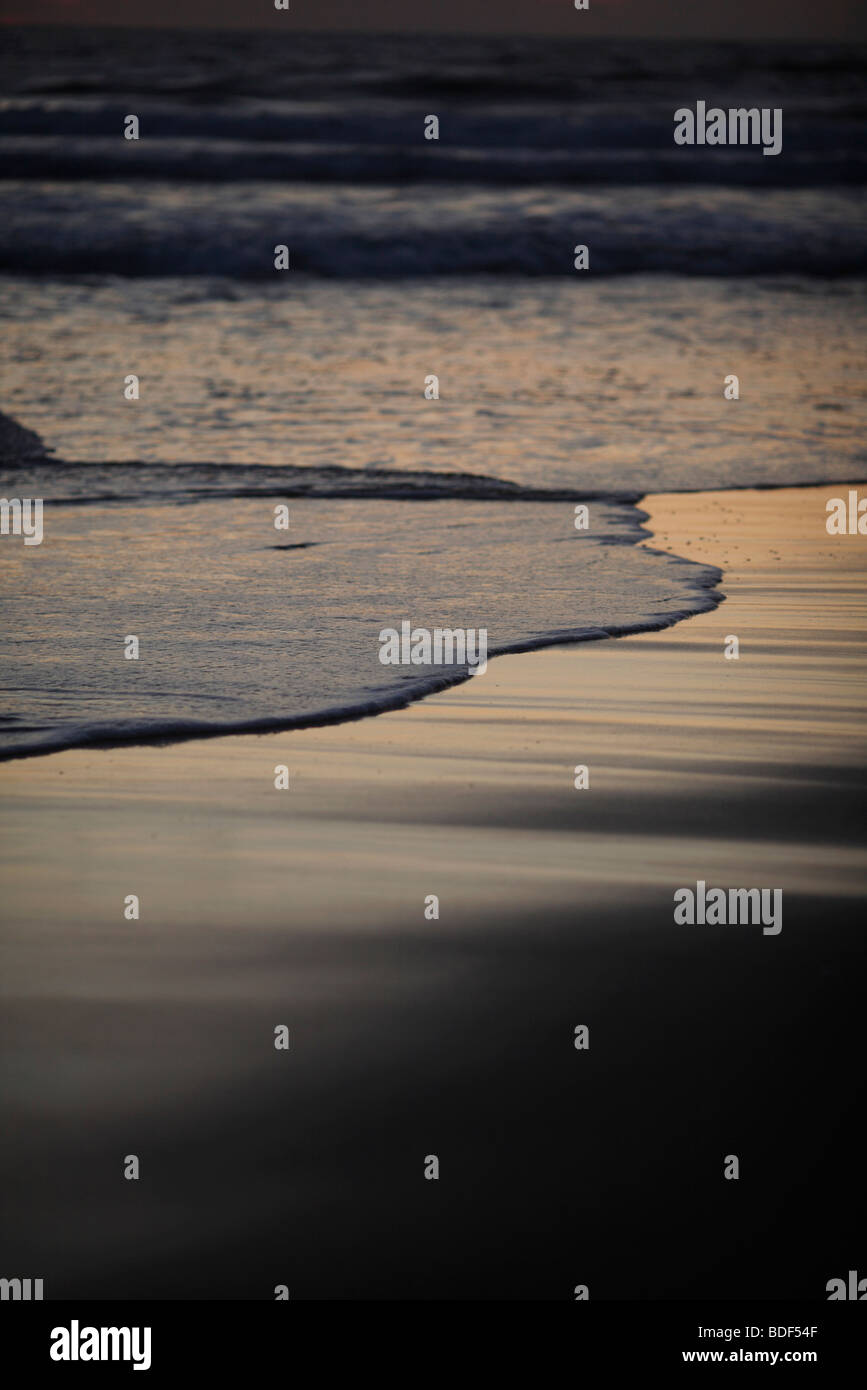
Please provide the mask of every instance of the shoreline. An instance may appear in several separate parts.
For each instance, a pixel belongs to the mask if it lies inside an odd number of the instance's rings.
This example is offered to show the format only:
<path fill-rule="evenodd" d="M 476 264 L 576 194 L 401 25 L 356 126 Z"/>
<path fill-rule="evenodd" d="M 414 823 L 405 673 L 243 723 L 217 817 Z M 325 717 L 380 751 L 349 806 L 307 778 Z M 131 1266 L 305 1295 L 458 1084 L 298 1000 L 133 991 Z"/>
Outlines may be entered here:
<path fill-rule="evenodd" d="M 862 1177 L 851 1135 L 857 1099 L 835 1059 L 857 1048 L 867 855 L 859 837 L 866 750 L 865 561 L 857 537 L 827 537 L 821 495 L 788 490 L 650 495 L 651 544 L 723 569 L 727 603 L 661 631 L 493 658 L 485 674 L 386 715 L 328 727 L 170 745 L 71 751 L 6 763 L 0 770 L 6 971 L 2 982 L 13 1094 L 3 1176 L 18 1197 L 6 1235 L 7 1264 L 45 1276 L 47 1297 L 266 1298 L 277 1281 L 296 1298 L 568 1298 L 579 1281 L 597 1298 L 822 1298 L 829 1275 L 853 1264 L 851 1219 Z M 698 883 L 782 888 L 786 904 L 778 936 L 754 926 L 677 926 L 673 890 Z M 141 1154 L 143 1182 L 122 1182 L 121 1158 Z M 722 1181 L 723 1157 L 740 1154 L 743 1182 Z M 422 1159 L 441 1156 L 442 1181 L 422 1181 Z M 274 1052 L 274 1026 L 290 1027 L 290 1052 Z M 591 1029 L 586 1055 L 572 1047 L 576 1025 Z M 140 920 L 124 920 L 125 895 L 140 897 Z M 289 766 L 289 790 L 274 790 L 274 765 Z M 728 635 L 740 636 L 740 660 L 723 657 Z M 589 790 L 575 790 L 575 766 L 589 767 Z"/>
<path fill-rule="evenodd" d="M 554 634 L 488 651 L 488 662 L 563 649 L 571 650 L 591 644 L 648 636 L 668 631 L 714 611 L 726 602 L 724 567 L 704 558 L 682 519 L 702 508 L 701 498 L 713 505 L 731 499 L 802 493 L 857 488 L 858 483 L 812 483 L 777 486 L 772 485 L 705 491 L 643 494 L 634 500 L 639 530 L 646 533 L 635 545 L 677 559 L 693 558 L 708 568 L 707 580 L 696 577 L 691 583 L 698 596 L 707 595 L 707 605 L 683 615 L 664 615 L 634 624 L 610 624 L 580 635 L 560 637 Z M 81 741 L 60 739 L 56 745 L 0 749 L 0 769 L 4 764 L 56 756 L 67 753 L 105 752 L 148 748 L 167 749 L 182 744 L 227 739 L 284 736 L 363 722 L 409 709 L 479 678 L 470 670 L 463 676 L 431 675 L 429 689 L 390 696 L 350 709 L 325 709 L 318 715 L 296 719 L 278 716 L 218 725 L 186 728 L 181 720 L 175 731 L 169 728 L 146 734 L 110 735 Z M 646 523 L 659 524 L 654 515 L 662 505 L 664 522 L 676 516 L 679 523 L 671 532 L 651 530 Z"/>

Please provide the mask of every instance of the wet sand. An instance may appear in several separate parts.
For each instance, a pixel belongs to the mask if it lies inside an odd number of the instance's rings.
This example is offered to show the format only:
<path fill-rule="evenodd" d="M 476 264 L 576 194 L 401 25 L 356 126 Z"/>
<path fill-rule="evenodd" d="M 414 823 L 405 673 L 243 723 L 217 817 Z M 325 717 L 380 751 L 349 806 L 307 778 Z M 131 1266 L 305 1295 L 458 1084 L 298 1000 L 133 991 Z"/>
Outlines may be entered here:
<path fill-rule="evenodd" d="M 2 1156 L 3 1189 L 14 1194 L 1 1273 L 44 1278 L 46 1297 L 270 1298 L 280 1282 L 297 1298 L 571 1299 L 574 1284 L 588 1284 L 591 1298 L 824 1297 L 825 1282 L 857 1264 L 861 1169 L 850 1068 L 860 1046 L 860 901 L 867 879 L 863 832 L 867 592 L 863 538 L 826 536 L 825 501 L 843 488 L 648 497 L 650 546 L 722 567 L 725 603 L 666 632 L 494 659 L 484 675 L 402 711 L 327 729 L 145 748 L 69 752 L 0 766 L 4 1052 L 12 1122 Z M 771 938 L 755 926 L 675 926 L 673 891 L 701 880 L 720 886 L 783 888 L 783 931 Z M 140 1181 L 123 1180 L 125 1155 L 141 1158 Z M 425 1156 L 439 1155 L 440 1181 L 423 1179 Z M 124 897 L 140 897 L 141 920 L 124 920 Z M 576 1025 L 590 1027 L 590 1051 L 573 1048 Z M 290 790 L 274 790 L 275 765 L 289 766 Z M 276 1025 L 289 1026 L 290 1050 L 274 1051 Z M 722 1178 L 729 1154 L 740 1156 L 740 1180 Z M 589 768 L 589 790 L 574 789 L 575 765 Z M 439 920 L 424 917 L 429 894 L 439 895 Z M 740 639 L 739 660 L 723 656 L 730 635 Z"/>

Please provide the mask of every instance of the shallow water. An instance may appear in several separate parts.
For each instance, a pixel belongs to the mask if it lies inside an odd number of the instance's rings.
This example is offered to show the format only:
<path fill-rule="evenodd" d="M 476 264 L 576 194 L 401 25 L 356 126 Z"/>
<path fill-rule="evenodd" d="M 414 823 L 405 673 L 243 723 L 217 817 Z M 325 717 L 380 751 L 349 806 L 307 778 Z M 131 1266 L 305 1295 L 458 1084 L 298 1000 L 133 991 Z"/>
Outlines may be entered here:
<path fill-rule="evenodd" d="M 867 320 L 867 281 L 718 280 L 645 276 L 601 281 L 502 279 L 329 283 L 287 273 L 271 285 L 225 280 L 0 280 L 0 311 L 6 321 L 0 353 L 6 411 L 41 434 L 63 459 L 251 463 L 364 469 L 375 487 L 376 470 L 469 472 L 539 487 L 608 494 L 792 483 L 865 476 L 867 409 L 862 347 Z M 140 400 L 124 400 L 124 378 L 131 372 L 140 377 Z M 732 372 L 740 379 L 740 400 L 724 400 L 724 379 Z M 425 380 L 438 376 L 440 400 L 425 400 Z M 46 496 L 67 496 L 62 487 L 41 478 Z M 134 473 L 117 486 L 135 491 Z"/>
<path fill-rule="evenodd" d="M 460 668 L 383 667 L 377 634 L 387 626 L 486 628 L 489 651 L 668 623 L 712 604 L 716 571 L 635 548 L 642 535 L 634 502 L 645 492 L 864 479 L 867 469 L 863 343 L 866 323 L 862 52 L 830 46 L 582 43 L 487 39 L 131 33 L 118 31 L 12 31 L 0 69 L 8 96 L 0 111 L 0 284 L 2 409 L 42 436 L 54 459 L 0 460 L 2 496 L 46 500 L 42 546 L 2 538 L 3 584 L 12 616 L 4 646 L 1 753 L 70 743 L 291 724 L 385 707 L 466 673 Z M 784 107 L 783 153 L 768 159 L 756 147 L 685 149 L 672 143 L 672 112 L 693 93 L 720 105 Z M 589 530 L 575 531 L 573 504 L 590 502 Z M 290 530 L 275 532 L 273 507 L 290 503 Z M 424 140 L 424 113 L 438 113 L 440 140 Z M 126 113 L 138 113 L 141 139 L 122 138 Z M 140 661 L 123 660 L 122 639 L 140 637 Z M 574 246 L 590 247 L 590 271 L 574 270 Z M 289 246 L 290 270 L 274 270 L 274 246 Z M 139 377 L 140 399 L 123 398 L 128 376 Z M 740 380 L 739 400 L 723 398 L 731 374 Z"/>

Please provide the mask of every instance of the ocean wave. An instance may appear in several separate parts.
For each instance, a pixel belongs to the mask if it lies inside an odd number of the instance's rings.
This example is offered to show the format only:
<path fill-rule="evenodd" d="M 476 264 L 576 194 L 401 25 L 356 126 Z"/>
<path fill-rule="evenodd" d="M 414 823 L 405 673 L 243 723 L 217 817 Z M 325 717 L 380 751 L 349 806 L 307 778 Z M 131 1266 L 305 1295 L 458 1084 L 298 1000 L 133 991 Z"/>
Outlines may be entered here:
<path fill-rule="evenodd" d="M 862 151 L 820 146 L 812 149 L 792 148 L 787 134 L 785 157 L 764 158 L 756 147 L 725 147 L 710 153 L 704 148 L 675 147 L 672 141 L 644 146 L 629 131 L 619 145 L 540 148 L 527 143 L 495 146 L 407 142 L 400 145 L 299 141 L 258 142 L 213 138 L 171 138 L 127 143 L 115 137 L 65 137 L 7 136 L 0 139 L 0 178 L 46 180 L 156 179 L 200 183 L 230 183 L 271 180 L 287 183 L 353 183 L 362 184 L 459 183 L 477 185 L 717 185 L 768 188 L 824 187 L 867 183 L 867 156 Z"/>
<path fill-rule="evenodd" d="M 334 723 L 394 709 L 470 677 L 470 666 L 384 666 L 379 660 L 381 629 L 410 619 L 425 628 L 486 628 L 488 656 L 661 628 L 718 603 L 719 570 L 640 546 L 646 514 L 625 498 L 592 500 L 592 528 L 577 532 L 567 493 L 518 487 L 468 475 L 364 477 L 362 471 L 247 467 L 64 464 L 47 456 L 38 436 L 0 415 L 0 444 L 13 456 L 0 477 L 0 486 L 12 496 L 39 489 L 45 500 L 46 545 L 38 552 L 4 541 L 7 626 L 4 635 L 0 760 L 76 747 L 161 742 Z M 291 544 L 275 544 L 274 515 L 260 499 L 293 496 Z M 119 634 L 132 631 L 141 637 L 141 662 L 132 670 L 123 659 Z M 116 483 L 108 499 L 96 492 L 106 478 Z"/>
<path fill-rule="evenodd" d="M 147 634 L 144 679 L 131 685 L 105 638 L 126 602 L 109 585 L 98 618 L 71 593 L 63 609 L 73 623 L 74 641 L 50 639 L 43 621 L 58 608 L 50 589 L 29 598 L 28 622 L 34 625 L 5 643 L 3 698 L 7 712 L 0 721 L 0 762 L 77 748 L 171 743 L 241 734 L 265 734 L 346 722 L 400 708 L 475 677 L 468 665 L 419 669 L 377 665 L 378 629 L 395 603 L 375 581 L 377 617 L 360 609 L 359 594 L 376 572 L 357 574 L 357 557 L 351 557 L 355 597 L 350 613 L 338 593 L 347 556 L 332 556 L 329 563 L 338 573 L 312 586 L 293 583 L 290 626 L 285 615 L 285 581 L 275 585 L 257 561 L 258 583 L 247 593 L 236 591 L 238 553 L 232 556 L 228 589 L 220 573 L 226 557 L 213 551 L 206 599 L 189 554 L 179 570 L 177 557 L 150 555 L 150 565 L 159 567 L 161 590 L 170 572 L 173 580 L 170 618 L 152 612 L 135 625 Z M 535 521 L 527 515 L 493 536 L 497 565 L 492 573 L 488 554 L 472 585 L 474 613 L 483 611 L 489 631 L 487 657 L 659 631 L 722 603 L 719 569 L 641 547 L 643 512 L 613 506 L 609 519 L 620 533 L 617 551 L 601 532 L 580 541 L 581 568 L 572 568 L 550 525 L 540 549 L 532 551 L 533 584 L 506 600 L 516 585 L 513 551 L 523 554 L 524 533 Z M 442 575 L 418 573 L 417 544 L 422 524 L 400 543 L 391 527 L 392 559 L 415 575 L 416 596 L 403 592 L 398 604 L 455 628 L 453 584 L 441 593 Z M 137 583 L 152 583 L 149 565 L 142 571 L 131 546 L 126 561 Z M 490 528 L 491 510 L 479 519 L 478 538 Z M 577 614 L 573 622 L 551 622 L 565 616 L 564 606 Z M 449 548 L 445 561 L 449 572 L 459 553 Z M 217 716 L 185 712 L 221 708 Z M 103 551 L 105 570 L 117 562 Z M 588 621 L 577 618 L 582 609 L 595 615 Z M 463 570 L 472 569 L 463 549 Z M 244 673 L 253 665 L 255 682 Z"/>
<path fill-rule="evenodd" d="M 286 190 L 272 183 L 250 183 L 230 199 L 221 185 L 123 184 L 33 184 L 25 181 L 5 184 L 6 215 L 0 227 L 0 270 L 25 273 L 275 278 L 274 247 L 288 245 L 291 271 L 283 276 L 288 288 L 292 272 L 340 278 L 479 274 L 574 276 L 573 247 L 580 243 L 591 247 L 591 273 L 609 275 L 652 271 L 725 276 L 785 273 L 820 276 L 853 275 L 867 270 L 867 217 L 863 200 L 854 190 L 752 191 L 728 188 L 661 189 L 647 186 L 582 192 L 553 189 L 467 190 L 444 184 L 421 201 L 413 189 L 343 186 Z"/>
<path fill-rule="evenodd" d="M 572 501 L 607 500 L 625 502 L 637 501 L 639 494 L 631 490 L 531 487 L 492 477 L 466 473 L 258 464 L 111 462 L 67 462 L 52 458 L 32 458 L 8 462 L 0 437 L 0 487 L 5 495 L 40 496 L 49 504 L 81 506 L 166 500 L 184 504 L 218 499 L 268 497 L 289 498 L 315 497 L 395 500 L 534 501 Z"/>
<path fill-rule="evenodd" d="M 467 667 L 454 667 L 447 673 L 441 671 L 405 682 L 397 691 L 383 691 L 376 696 L 312 710 L 295 716 L 288 712 L 276 715 L 229 718 L 221 720 L 162 718 L 69 721 L 49 728 L 20 721 L 10 722 L 4 730 L 0 720 L 0 762 L 86 747 L 107 748 L 136 745 L 168 745 L 181 742 L 237 735 L 260 735 L 349 722 L 408 707 L 430 695 L 478 677 Z M 664 630 L 690 617 L 713 610 L 725 597 L 715 589 L 723 574 L 711 566 L 693 566 L 696 572 L 689 581 L 692 591 L 680 608 L 632 622 L 571 628 L 489 647 L 487 659 L 563 645 L 573 645 Z"/>
<path fill-rule="evenodd" d="M 55 96 L 115 93 L 214 102 L 234 99 L 384 97 L 482 103 L 555 99 L 574 104 L 603 91 L 609 101 L 648 99 L 698 83 L 722 97 L 760 92 L 773 74 L 775 89 L 788 104 L 818 92 L 842 97 L 862 95 L 866 45 L 784 42 L 589 40 L 576 36 L 391 34 L 279 32 L 133 29 L 8 28 L 0 61 L 1 88 L 9 94 Z"/>
<path fill-rule="evenodd" d="M 266 497 L 320 497 L 393 500 L 572 501 L 604 500 L 634 504 L 641 494 L 628 490 L 596 490 L 529 486 L 494 477 L 464 472 L 437 472 L 343 467 L 195 462 L 160 463 L 137 461 L 111 462 L 68 461 L 54 456 L 39 435 L 0 411 L 0 489 L 9 496 L 38 496 L 52 505 L 97 505 L 161 500 L 184 504 L 219 499 Z M 606 537 L 614 544 L 620 537 Z"/>

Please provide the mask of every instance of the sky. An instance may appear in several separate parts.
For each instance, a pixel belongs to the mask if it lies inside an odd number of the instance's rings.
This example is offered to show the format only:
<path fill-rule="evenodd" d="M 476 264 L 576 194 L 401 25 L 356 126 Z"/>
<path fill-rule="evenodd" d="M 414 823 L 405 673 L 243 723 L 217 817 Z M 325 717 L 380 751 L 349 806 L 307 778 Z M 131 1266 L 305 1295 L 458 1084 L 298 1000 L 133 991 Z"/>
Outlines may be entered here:
<path fill-rule="evenodd" d="M 590 0 L 589 11 L 575 11 L 573 0 L 289 0 L 289 12 L 275 10 L 274 0 L 0 0 L 0 20 L 5 23 L 119 24 L 144 27 L 267 28 L 422 31 L 715 38 L 739 39 L 764 37 L 825 40 L 867 39 L 867 4 L 862 0 Z"/>

